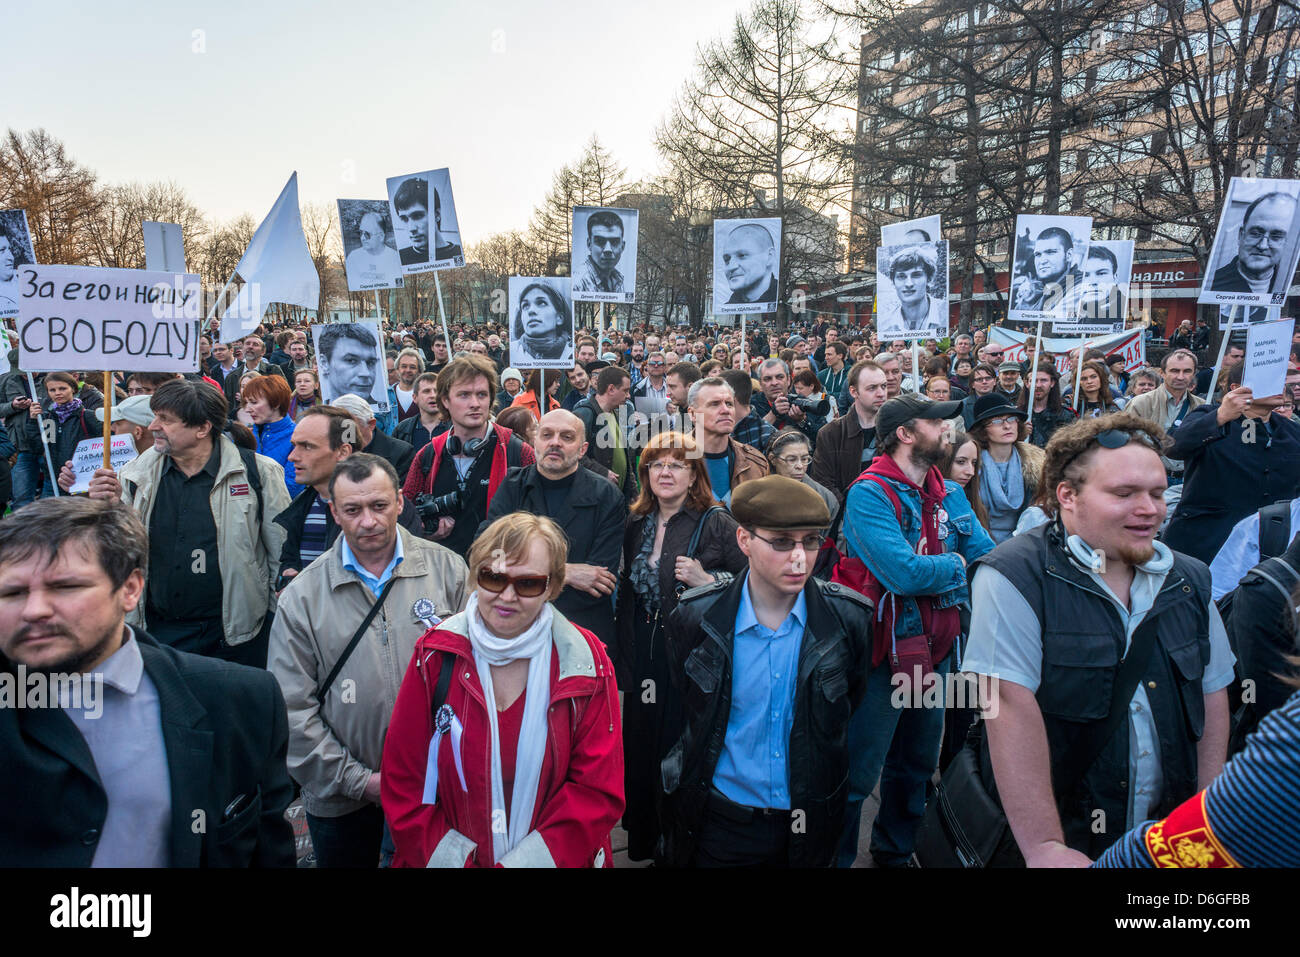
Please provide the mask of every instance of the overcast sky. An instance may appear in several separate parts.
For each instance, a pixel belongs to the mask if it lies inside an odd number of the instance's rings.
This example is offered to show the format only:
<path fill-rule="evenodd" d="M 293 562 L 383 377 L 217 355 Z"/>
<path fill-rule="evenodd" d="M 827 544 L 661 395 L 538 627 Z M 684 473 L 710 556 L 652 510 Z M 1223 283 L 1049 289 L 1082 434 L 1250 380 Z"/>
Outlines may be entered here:
<path fill-rule="evenodd" d="M 105 182 L 175 180 L 209 216 L 224 220 L 246 211 L 260 221 L 295 168 L 302 202 L 385 197 L 386 176 L 448 166 L 466 243 L 494 232 L 524 226 L 558 166 L 576 159 L 594 132 L 636 178 L 656 169 L 652 132 L 692 68 L 696 45 L 724 33 L 746 0 L 659 0 L 654 4 L 584 0 L 454 2 L 227 0 L 100 0 L 94 4 L 57 2 L 10 5 L 5 14 L 6 101 L 2 124 L 21 130 L 44 127 Z"/>

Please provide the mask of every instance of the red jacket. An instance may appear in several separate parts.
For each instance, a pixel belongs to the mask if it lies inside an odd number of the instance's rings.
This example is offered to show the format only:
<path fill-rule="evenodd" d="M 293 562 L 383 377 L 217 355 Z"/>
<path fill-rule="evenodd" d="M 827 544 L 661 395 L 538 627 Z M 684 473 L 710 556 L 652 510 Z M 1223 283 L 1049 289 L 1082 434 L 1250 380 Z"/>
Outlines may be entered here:
<path fill-rule="evenodd" d="M 394 866 L 493 866 L 490 729 L 484 698 L 466 632 L 465 613 L 459 613 L 419 639 L 398 695 L 384 746 L 381 770 L 382 805 L 396 849 Z M 543 763 L 531 831 L 500 866 L 612 867 L 610 831 L 624 810 L 624 767 L 621 726 L 613 665 L 596 635 L 554 613 L 549 744 Z M 437 804 L 422 804 L 429 745 L 433 735 L 432 701 L 444 654 L 458 657 L 446 701 L 463 725 L 462 760 L 467 790 L 461 790 L 450 734 L 444 734 L 439 746 Z"/>
<path fill-rule="evenodd" d="M 402 488 L 403 495 L 413 503 L 419 495 L 432 492 L 444 448 L 451 433 L 449 429 L 433 438 L 429 444 L 419 450 L 412 460 Z M 515 464 L 508 462 L 507 453 L 509 441 L 515 435 L 510 429 L 491 423 L 498 439 L 493 448 L 493 455 L 489 474 L 488 501 L 489 506 L 497 489 L 506 475 L 508 467 Z M 518 466 L 534 465 L 536 461 L 533 448 L 521 440 Z M 421 465 L 425 460 L 425 450 L 431 446 L 433 450 L 432 465 L 426 473 Z"/>

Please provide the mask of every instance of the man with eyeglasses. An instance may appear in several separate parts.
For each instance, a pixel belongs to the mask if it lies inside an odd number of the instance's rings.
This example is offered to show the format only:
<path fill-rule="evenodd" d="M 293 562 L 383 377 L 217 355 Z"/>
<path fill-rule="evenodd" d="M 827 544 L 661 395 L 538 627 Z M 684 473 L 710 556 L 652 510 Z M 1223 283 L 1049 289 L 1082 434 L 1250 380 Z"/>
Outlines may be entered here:
<path fill-rule="evenodd" d="M 1288 247 L 1287 239 L 1296 215 L 1296 199 L 1284 193 L 1270 192 L 1253 201 L 1246 209 L 1238 233 L 1238 250 L 1233 259 L 1215 271 L 1210 288 L 1213 292 L 1253 292 L 1258 293 L 1285 292 L 1291 277 L 1278 275 L 1284 249 Z"/>
<path fill-rule="evenodd" d="M 614 640 L 614 611 L 611 597 L 617 583 L 627 512 L 623 497 L 613 483 L 579 464 L 589 448 L 583 421 L 571 411 L 555 410 L 541 416 L 535 442 L 537 464 L 513 470 L 499 488 L 476 535 L 480 535 L 498 518 L 520 510 L 552 518 L 563 531 L 569 542 L 564 589 L 553 601 L 555 608 L 573 622 L 592 631 L 607 644 Z"/>
<path fill-rule="evenodd" d="M 403 674 L 418 639 L 427 629 L 465 608 L 468 569 L 461 557 L 443 546 L 414 535 L 398 524 L 403 507 L 397 472 L 385 458 L 359 452 L 335 464 L 328 486 L 329 509 L 342 532 L 329 548 L 297 574 L 282 591 L 270 637 L 268 667 L 283 689 L 289 717 L 288 772 L 301 785 L 307 821 L 318 866 L 375 868 L 379 863 L 384 820 L 380 804 L 380 762 L 385 736 Z"/>
<path fill-rule="evenodd" d="M 657 423 L 667 412 L 667 406 L 670 398 L 665 381 L 666 367 L 663 353 L 656 351 L 645 356 L 644 373 L 639 382 L 634 383 L 631 393 L 631 399 L 634 408 L 633 423 L 637 424 L 644 422 Z M 633 354 L 635 359 L 637 346 L 635 345 Z"/>
<path fill-rule="evenodd" d="M 980 765 L 988 769 L 1019 851 L 1028 866 L 1086 866 L 1135 824 L 1164 816 L 1215 778 L 1225 759 L 1229 725 L 1226 687 L 1233 678 L 1233 656 L 1212 598 L 1210 573 L 1204 564 L 1155 540 L 1165 514 L 1166 471 L 1157 451 L 1165 436 L 1155 423 L 1123 411 L 1062 427 L 1050 442 L 1044 472 L 1049 522 L 1010 539 L 982 559 L 973 573 L 972 614 L 963 670 L 982 676 L 986 741 L 980 743 Z"/>
<path fill-rule="evenodd" d="M 973 370 L 971 376 L 971 393 L 961 403 L 961 412 L 966 429 L 970 430 L 974 419 L 974 405 L 978 397 L 992 393 L 997 384 L 997 372 L 994 366 L 985 362 L 980 362 Z"/>
<path fill-rule="evenodd" d="M 853 716 L 849 730 L 850 774 L 848 800 L 836 865 L 850 868 L 857 858 L 862 804 L 880 780 L 880 802 L 869 849 L 877 867 L 909 867 L 925 806 L 927 785 L 937 767 L 944 724 L 944 705 L 923 707 L 921 689 L 936 677 L 941 686 L 955 665 L 960 606 L 969 605 L 966 566 L 994 548 L 992 540 L 974 516 L 964 492 L 955 482 L 945 482 L 939 467 L 951 447 L 951 419 L 960 412 L 960 402 L 935 402 L 917 395 L 904 395 L 885 403 L 876 417 L 878 457 L 847 493 L 843 528 L 849 557 L 861 560 L 887 593 L 882 602 L 864 700 Z"/>
<path fill-rule="evenodd" d="M 738 545 L 748 558 L 748 571 L 734 579 L 685 591 L 667 623 L 668 665 L 675 684 L 682 690 L 685 731 L 663 761 L 665 862 L 676 867 L 823 867 L 830 864 L 841 827 L 848 756 L 845 746 L 846 725 L 866 681 L 872 623 L 872 604 L 851 589 L 812 578 L 812 568 L 831 518 L 824 500 L 807 485 L 786 476 L 766 476 L 736 488 L 731 505 Z"/>

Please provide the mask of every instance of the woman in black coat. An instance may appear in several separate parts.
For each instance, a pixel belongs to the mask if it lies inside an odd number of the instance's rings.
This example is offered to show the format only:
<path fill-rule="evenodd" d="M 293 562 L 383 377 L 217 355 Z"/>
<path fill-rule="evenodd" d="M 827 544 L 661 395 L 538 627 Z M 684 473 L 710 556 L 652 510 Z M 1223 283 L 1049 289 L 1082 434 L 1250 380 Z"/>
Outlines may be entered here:
<path fill-rule="evenodd" d="M 626 808 L 622 821 L 629 838 L 628 856 L 635 861 L 653 857 L 662 832 L 658 815 L 661 760 L 682 733 L 681 700 L 668 671 L 663 624 L 676 606 L 679 594 L 688 588 L 729 580 L 748 566 L 736 540 L 736 522 L 714 500 L 705 464 L 692 438 L 676 431 L 653 437 L 642 452 L 639 468 L 640 492 L 631 507 L 631 519 L 625 532 L 615 645 L 611 649 L 621 690 L 625 692 L 623 719 Z"/>
<path fill-rule="evenodd" d="M 72 457 L 78 442 L 104 434 L 102 424 L 93 413 L 103 405 L 102 393 L 90 386 L 81 386 L 72 374 L 65 372 L 50 372 L 45 375 L 42 386 L 45 396 L 39 407 L 47 422 L 53 422 L 55 431 L 52 437 L 46 436 L 54 471 L 54 476 L 47 476 L 50 489 L 55 486 L 58 473 Z M 32 404 L 28 429 L 33 430 L 37 442 L 41 441 L 37 414 L 38 406 Z M 43 454 L 41 460 L 42 470 L 47 469 Z"/>

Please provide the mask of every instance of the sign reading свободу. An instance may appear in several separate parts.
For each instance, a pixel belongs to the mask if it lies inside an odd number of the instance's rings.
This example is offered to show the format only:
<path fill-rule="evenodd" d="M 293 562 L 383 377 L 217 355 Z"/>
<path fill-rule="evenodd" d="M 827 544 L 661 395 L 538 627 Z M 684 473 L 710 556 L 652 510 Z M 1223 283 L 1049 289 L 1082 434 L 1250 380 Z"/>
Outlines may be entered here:
<path fill-rule="evenodd" d="M 78 370 L 197 371 L 201 309 L 200 280 L 197 275 L 123 269 L 57 265 L 28 265 L 19 269 L 19 366 L 30 372 Z"/>

